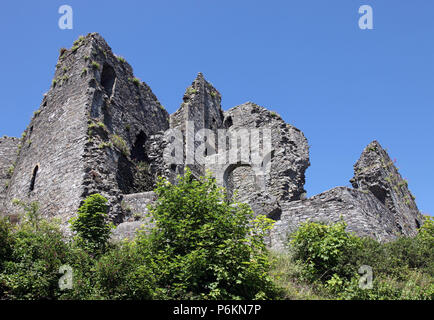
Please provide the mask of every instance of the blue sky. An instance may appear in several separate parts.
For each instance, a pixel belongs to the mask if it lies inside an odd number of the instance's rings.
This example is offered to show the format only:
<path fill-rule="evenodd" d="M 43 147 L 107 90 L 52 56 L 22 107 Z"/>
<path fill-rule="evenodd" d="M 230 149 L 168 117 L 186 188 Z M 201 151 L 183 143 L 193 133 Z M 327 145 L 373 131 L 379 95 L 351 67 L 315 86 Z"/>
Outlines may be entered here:
<path fill-rule="evenodd" d="M 220 0 L 84 1 L 2 1 L 0 15 L 2 42 L 0 53 L 0 113 L 0 135 L 20 136 L 50 85 L 60 47 L 72 47 L 72 42 L 81 34 L 98 31 L 107 41 L 115 53 L 124 56 L 134 69 L 136 76 L 147 83 L 171 114 L 180 106 L 185 89 L 200 71 L 222 93 L 224 110 L 247 101 L 251 101 L 278 112 L 285 120 L 303 131 L 311 147 L 311 167 L 307 170 L 306 188 L 310 196 L 340 185 L 348 185 L 353 173 L 353 166 L 365 146 L 376 138 L 396 161 L 403 177 L 407 179 L 421 212 L 434 214 L 433 180 L 434 134 L 434 2 L 430 0 L 361 0 L 300 0 L 292 1 Z M 61 30 L 58 26 L 58 8 L 64 4 L 71 5 L 74 13 L 73 30 Z M 361 30 L 358 26 L 360 5 L 372 5 L 374 18 L 374 30 Z"/>

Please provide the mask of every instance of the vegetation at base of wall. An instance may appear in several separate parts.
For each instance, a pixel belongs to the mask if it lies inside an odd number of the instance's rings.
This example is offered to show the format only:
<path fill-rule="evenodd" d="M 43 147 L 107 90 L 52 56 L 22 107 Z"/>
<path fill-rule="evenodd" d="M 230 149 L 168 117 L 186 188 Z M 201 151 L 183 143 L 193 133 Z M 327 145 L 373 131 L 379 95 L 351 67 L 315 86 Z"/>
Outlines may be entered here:
<path fill-rule="evenodd" d="M 84 202 L 71 224 L 76 236 L 65 242 L 59 221 L 44 219 L 40 216 L 38 203 L 13 202 L 22 210 L 20 225 L 13 225 L 5 218 L 0 219 L 0 299 L 376 299 L 434 299 L 434 221 L 432 217 L 426 219 L 417 236 L 413 238 L 402 238 L 383 244 L 371 239 L 359 238 L 346 231 L 344 222 L 328 225 L 308 221 L 290 236 L 287 249 L 282 252 L 267 251 L 263 237 L 274 223 L 263 216 L 255 217 L 247 204 L 225 202 L 225 190 L 219 187 L 210 175 L 195 180 L 188 170 L 184 177 L 179 177 L 176 185 L 160 178 L 155 191 L 159 198 L 150 208 L 154 221 L 137 234 L 136 239 L 117 242 L 109 242 L 111 226 L 107 218 L 107 199 L 97 194 L 89 196 Z M 360 289 L 360 265 L 373 267 L 373 289 Z M 59 286 L 59 268 L 65 265 L 72 267 L 72 288 L 61 290 Z"/>
<path fill-rule="evenodd" d="M 331 225 L 309 222 L 302 225 L 291 237 L 289 249 L 292 263 L 298 266 L 298 273 L 297 278 L 303 283 L 309 284 L 327 298 L 342 299 L 371 299 L 375 300 L 392 299 L 434 299 L 434 218 L 426 217 L 425 222 L 416 237 L 412 238 L 401 237 L 394 241 L 382 244 L 370 238 L 360 238 L 345 231 L 346 224 L 342 222 Z M 373 274 L 372 289 L 363 289 L 359 287 L 360 278 L 359 269 L 362 265 L 371 267 Z"/>
<path fill-rule="evenodd" d="M 102 252 L 106 249 L 112 226 L 111 224 L 106 222 L 108 208 L 107 203 L 107 199 L 98 194 L 94 194 L 86 198 L 86 199 L 78 211 L 77 216 L 70 220 L 71 228 L 77 235 L 75 241 L 85 249 L 93 254 Z"/>

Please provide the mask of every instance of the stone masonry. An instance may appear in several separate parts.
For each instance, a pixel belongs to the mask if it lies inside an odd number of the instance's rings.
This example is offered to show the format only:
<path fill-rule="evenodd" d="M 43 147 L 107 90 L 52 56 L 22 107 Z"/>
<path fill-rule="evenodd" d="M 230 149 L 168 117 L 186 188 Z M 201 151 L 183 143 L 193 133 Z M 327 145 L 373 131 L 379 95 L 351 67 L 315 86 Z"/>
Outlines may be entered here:
<path fill-rule="evenodd" d="M 188 166 L 196 177 L 210 171 L 220 185 L 226 187 L 228 196 L 250 204 L 255 214 L 263 214 L 277 221 L 268 239 L 270 247 L 280 249 L 285 247 L 289 234 L 307 220 L 329 223 L 343 219 L 348 224 L 348 230 L 383 241 L 388 241 L 400 236 L 414 236 L 422 223 L 422 217 L 407 186 L 385 150 L 375 141 L 367 146 L 354 167 L 353 188 L 338 187 L 307 199 L 304 187 L 306 170 L 310 164 L 308 143 L 302 131 L 287 123 L 277 114 L 251 102 L 223 111 L 220 93 L 199 73 L 184 95 L 182 104 L 176 112 L 169 115 L 148 86 L 134 76 L 131 66 L 121 57 L 114 55 L 105 40 L 95 32 L 77 40 L 71 49 L 61 49 L 51 88 L 43 97 L 41 104 L 21 138 L 0 138 L 0 215 L 15 215 L 21 210 L 12 204 L 13 198 L 28 202 L 38 201 L 44 218 L 59 217 L 67 231 L 68 222 L 88 195 L 100 193 L 109 200 L 109 218 L 118 226 L 113 233 L 113 239 L 132 238 L 137 230 L 150 219 L 147 206 L 156 200 L 153 191 L 158 175 L 173 181 Z M 175 133 L 181 142 L 181 155 L 176 163 L 168 161 Z M 189 145 L 200 151 L 200 158 L 191 157 Z M 218 159 L 230 159 L 232 150 L 236 150 L 236 160 L 219 162 Z M 258 132 L 258 144 L 253 141 L 252 131 Z M 248 154 L 243 153 L 243 146 L 251 146 Z M 253 153 L 259 156 L 259 162 L 253 162 Z M 211 145 L 216 142 L 214 148 L 200 148 Z"/>

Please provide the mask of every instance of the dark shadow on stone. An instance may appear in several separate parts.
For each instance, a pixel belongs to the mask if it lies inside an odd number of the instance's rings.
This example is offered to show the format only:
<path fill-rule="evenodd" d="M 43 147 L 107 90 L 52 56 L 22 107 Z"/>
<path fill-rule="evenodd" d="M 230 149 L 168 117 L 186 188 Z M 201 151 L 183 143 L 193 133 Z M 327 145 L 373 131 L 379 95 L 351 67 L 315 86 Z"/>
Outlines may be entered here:
<path fill-rule="evenodd" d="M 277 221 L 281 219 L 281 216 L 282 212 L 281 208 L 276 208 L 268 214 L 267 217 L 273 220 Z"/>
<path fill-rule="evenodd" d="M 29 189 L 29 192 L 32 192 L 33 191 L 35 186 L 36 178 L 39 168 L 38 164 L 34 169 L 33 172 L 31 181 Z"/>
<path fill-rule="evenodd" d="M 132 159 L 137 162 L 149 162 L 145 150 L 145 145 L 147 138 L 146 134 L 142 131 L 140 131 L 140 132 L 136 137 L 135 143 L 133 145 L 131 152 L 131 159 Z"/>
<path fill-rule="evenodd" d="M 134 179 L 134 164 L 130 161 L 129 161 L 127 157 L 122 154 L 121 154 L 118 161 L 118 165 L 116 174 L 116 178 L 118 186 L 122 193 L 127 194 L 134 193 L 134 185 L 133 187 Z"/>
<path fill-rule="evenodd" d="M 375 196 L 378 200 L 384 204 L 385 204 L 386 199 L 387 195 L 387 191 L 383 188 L 377 185 L 372 185 L 374 186 L 370 186 L 369 189 Z"/>
<path fill-rule="evenodd" d="M 114 69 L 109 64 L 105 63 L 103 67 L 102 73 L 101 76 L 101 84 L 104 88 L 108 96 L 111 96 L 116 76 Z"/>

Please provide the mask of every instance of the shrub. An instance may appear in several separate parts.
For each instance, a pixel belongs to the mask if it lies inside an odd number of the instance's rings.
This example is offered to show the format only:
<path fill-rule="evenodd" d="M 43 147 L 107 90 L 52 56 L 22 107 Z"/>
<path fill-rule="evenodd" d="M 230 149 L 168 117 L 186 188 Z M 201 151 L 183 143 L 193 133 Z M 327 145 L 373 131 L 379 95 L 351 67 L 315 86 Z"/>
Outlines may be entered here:
<path fill-rule="evenodd" d="M 345 277 L 349 277 L 354 273 L 354 269 L 347 264 L 351 252 L 358 251 L 361 247 L 362 243 L 359 238 L 345 231 L 346 225 L 344 222 L 339 222 L 333 225 L 329 225 L 311 222 L 308 222 L 301 225 L 299 229 L 291 236 L 291 243 L 295 252 L 294 259 L 304 264 L 304 268 L 303 273 L 306 279 L 312 282 L 319 281 L 324 282 L 331 279 L 334 274 Z"/>
<path fill-rule="evenodd" d="M 358 238 L 345 232 L 345 224 L 341 222 L 330 226 L 313 223 L 304 223 L 292 237 L 291 247 L 295 252 L 294 261 L 303 265 L 301 272 L 304 278 L 313 283 L 321 290 L 325 288 L 333 298 L 342 299 L 434 299 L 434 293 L 434 261 L 434 244 L 432 240 L 433 228 L 429 218 L 415 238 L 402 237 L 390 242 L 382 244 L 370 238 Z M 360 276 L 357 272 L 360 265 L 367 265 L 371 267 L 373 272 L 373 289 L 359 289 Z"/>
<path fill-rule="evenodd" d="M 77 216 L 70 220 L 72 230 L 77 232 L 77 241 L 86 249 L 95 254 L 98 254 L 102 252 L 106 249 L 108 238 L 109 240 L 112 224 L 105 221 L 107 217 L 107 199 L 97 193 L 86 198 L 81 207 L 79 208 Z"/>
<path fill-rule="evenodd" d="M 145 256 L 151 256 L 154 264 L 153 269 L 160 290 L 155 294 L 160 298 L 206 299 L 271 298 L 275 293 L 275 288 L 268 274 L 270 263 L 263 239 L 264 235 L 271 226 L 271 221 L 262 215 L 251 222 L 252 211 L 248 205 L 240 203 L 227 203 L 223 189 L 219 188 L 210 174 L 196 181 L 188 168 L 184 177 L 178 177 L 177 185 L 160 178 L 155 190 L 158 196 L 156 204 L 150 208 L 156 227 L 151 229 L 149 237 L 145 232 L 140 233 L 137 240 L 139 250 Z"/>
<path fill-rule="evenodd" d="M 3 262 L 3 269 L 0 275 L 1 290 L 0 297 L 7 299 L 54 299 L 60 296 L 60 291 L 58 287 L 59 274 L 58 273 L 59 267 L 65 263 L 67 259 L 68 251 L 67 245 L 63 242 L 61 233 L 58 223 L 45 220 L 34 219 L 34 217 L 28 216 L 29 210 L 17 230 L 13 235 L 9 234 L 9 245 L 5 247 L 9 252 Z"/>
<path fill-rule="evenodd" d="M 7 218 L 3 217 L 4 218 L 0 218 L 0 272 L 1 272 L 3 264 L 10 256 L 12 252 L 13 248 L 13 242 L 12 227 L 10 223 Z"/>
<path fill-rule="evenodd" d="M 94 298 L 101 299 L 152 299 L 156 290 L 155 276 L 152 271 L 152 257 L 149 255 L 144 255 L 137 251 L 137 247 L 134 242 L 126 242 L 121 243 L 116 249 L 111 250 L 101 257 L 96 265 L 94 274 L 95 286 Z"/>

